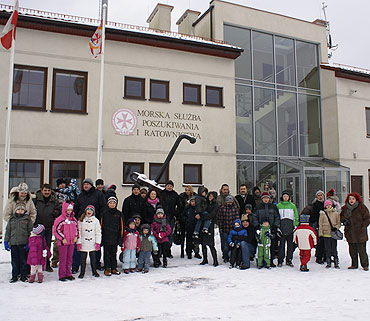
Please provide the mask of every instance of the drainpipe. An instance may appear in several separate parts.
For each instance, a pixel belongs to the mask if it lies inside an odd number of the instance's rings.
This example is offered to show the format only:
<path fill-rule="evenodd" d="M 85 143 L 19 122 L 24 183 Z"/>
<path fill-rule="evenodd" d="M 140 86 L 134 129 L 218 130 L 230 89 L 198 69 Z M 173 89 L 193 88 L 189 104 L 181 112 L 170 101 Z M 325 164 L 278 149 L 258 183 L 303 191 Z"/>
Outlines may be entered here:
<path fill-rule="evenodd" d="M 210 8 L 210 38 L 212 41 L 214 37 L 213 36 L 213 11 L 214 7 L 213 4 Z"/>

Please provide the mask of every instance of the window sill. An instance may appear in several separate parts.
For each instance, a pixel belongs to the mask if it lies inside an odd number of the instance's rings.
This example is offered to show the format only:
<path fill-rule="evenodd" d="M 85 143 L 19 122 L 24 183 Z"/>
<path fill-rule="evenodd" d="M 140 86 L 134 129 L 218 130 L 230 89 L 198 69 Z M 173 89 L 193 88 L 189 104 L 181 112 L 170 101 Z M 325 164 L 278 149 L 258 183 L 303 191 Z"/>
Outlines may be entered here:
<path fill-rule="evenodd" d="M 182 187 L 186 187 L 186 186 L 190 185 L 194 187 L 198 187 L 205 186 L 203 184 L 199 183 L 184 183 L 183 182 Z"/>
<path fill-rule="evenodd" d="M 151 98 L 151 99 L 148 100 L 151 101 L 156 102 L 171 103 L 171 101 L 167 100 L 155 99 Z"/>
<path fill-rule="evenodd" d="M 138 97 L 124 96 L 123 99 L 134 100 L 139 100 L 143 101 L 148 100 L 142 97 Z"/>
<path fill-rule="evenodd" d="M 190 102 L 182 102 L 182 104 L 187 105 L 199 106 L 203 106 L 204 105 L 200 103 Z"/>
<path fill-rule="evenodd" d="M 66 113 L 71 114 L 84 115 L 88 115 L 88 113 L 84 111 L 80 111 L 66 110 L 51 109 L 50 112 L 55 113 Z"/>
<path fill-rule="evenodd" d="M 25 107 L 19 106 L 12 106 L 12 110 L 30 111 L 45 112 L 47 112 L 46 108 L 34 107 L 29 107 L 23 106 Z M 7 107 L 6 109 L 8 109 Z"/>
<path fill-rule="evenodd" d="M 221 108 L 225 108 L 225 106 L 221 105 L 206 104 L 205 106 L 208 107 L 214 107 Z"/>

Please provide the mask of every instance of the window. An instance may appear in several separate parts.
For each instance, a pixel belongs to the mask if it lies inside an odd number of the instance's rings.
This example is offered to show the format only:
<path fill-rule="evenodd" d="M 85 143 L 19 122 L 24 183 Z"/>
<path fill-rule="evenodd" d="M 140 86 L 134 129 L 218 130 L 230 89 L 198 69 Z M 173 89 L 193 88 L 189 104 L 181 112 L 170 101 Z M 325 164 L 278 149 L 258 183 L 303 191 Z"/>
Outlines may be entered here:
<path fill-rule="evenodd" d="M 253 47 L 253 68 L 254 80 L 265 82 L 274 82 L 274 70 L 273 43 L 273 39 L 272 35 L 253 31 L 252 35 Z"/>
<path fill-rule="evenodd" d="M 13 85 L 12 104 L 12 108 L 16 109 L 39 110 L 46 110 L 46 95 L 47 73 L 47 68 L 18 65 L 15 65 L 14 68 Z"/>
<path fill-rule="evenodd" d="M 124 94 L 124 98 L 135 99 L 139 99 L 144 100 L 145 98 L 145 79 L 141 78 L 125 77 Z"/>
<path fill-rule="evenodd" d="M 201 185 L 202 183 L 202 166 L 200 163 L 199 165 L 195 164 L 184 164 L 183 167 L 183 180 L 184 184 L 197 184 Z"/>
<path fill-rule="evenodd" d="M 150 100 L 158 101 L 169 102 L 169 81 L 152 80 L 151 78 L 150 83 Z"/>
<path fill-rule="evenodd" d="M 123 163 L 123 184 L 133 184 L 135 183 L 131 178 L 130 176 L 133 172 L 144 173 L 144 163 L 124 162 Z"/>
<path fill-rule="evenodd" d="M 298 86 L 300 87 L 314 89 L 320 89 L 319 78 L 317 45 L 300 41 L 296 41 L 297 63 L 297 76 Z"/>
<path fill-rule="evenodd" d="M 82 182 L 85 178 L 85 162 L 81 161 L 50 161 L 50 165 L 49 180 L 50 184 L 54 187 L 56 187 L 56 180 L 60 178 L 74 178 L 77 180 L 77 184 L 80 188 L 82 186 Z"/>
<path fill-rule="evenodd" d="M 208 106 L 223 107 L 223 99 L 222 94 L 223 88 L 217 87 L 206 86 L 206 105 Z"/>
<path fill-rule="evenodd" d="M 74 71 L 54 69 L 53 72 L 53 82 L 52 105 L 51 110 L 56 111 L 78 113 L 86 113 L 87 109 L 86 105 L 87 99 L 87 72 Z"/>
<path fill-rule="evenodd" d="M 9 179 L 9 187 L 10 189 L 15 186 L 19 185 L 19 183 L 24 182 L 29 186 L 29 191 L 34 192 L 40 188 L 43 183 L 44 177 L 44 160 L 16 160 L 12 159 L 10 160 Z"/>
<path fill-rule="evenodd" d="M 149 178 L 153 180 L 155 180 L 156 179 L 163 164 L 161 163 L 149 163 Z M 169 179 L 169 165 L 157 183 L 161 184 L 165 184 Z"/>
<path fill-rule="evenodd" d="M 370 107 L 365 107 L 366 121 L 367 136 L 370 137 Z"/>
<path fill-rule="evenodd" d="M 197 85 L 184 83 L 183 86 L 183 103 L 186 104 L 192 104 L 201 105 L 201 85 Z"/>

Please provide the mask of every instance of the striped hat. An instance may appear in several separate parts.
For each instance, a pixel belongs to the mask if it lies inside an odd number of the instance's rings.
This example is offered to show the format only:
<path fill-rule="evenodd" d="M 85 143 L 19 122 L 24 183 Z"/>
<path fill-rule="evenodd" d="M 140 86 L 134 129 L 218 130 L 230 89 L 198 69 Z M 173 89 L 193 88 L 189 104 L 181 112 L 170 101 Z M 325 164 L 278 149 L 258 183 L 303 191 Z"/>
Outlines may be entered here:
<path fill-rule="evenodd" d="M 87 210 L 89 210 L 93 211 L 94 215 L 95 213 L 95 207 L 92 205 L 87 205 L 84 212 L 86 213 Z"/>
<path fill-rule="evenodd" d="M 44 230 L 44 226 L 41 224 L 38 224 L 34 225 L 32 232 L 37 235 L 42 233 Z"/>
<path fill-rule="evenodd" d="M 113 196 L 112 196 L 108 198 L 107 203 L 112 202 L 113 202 L 117 204 L 118 202 L 117 198 Z"/>

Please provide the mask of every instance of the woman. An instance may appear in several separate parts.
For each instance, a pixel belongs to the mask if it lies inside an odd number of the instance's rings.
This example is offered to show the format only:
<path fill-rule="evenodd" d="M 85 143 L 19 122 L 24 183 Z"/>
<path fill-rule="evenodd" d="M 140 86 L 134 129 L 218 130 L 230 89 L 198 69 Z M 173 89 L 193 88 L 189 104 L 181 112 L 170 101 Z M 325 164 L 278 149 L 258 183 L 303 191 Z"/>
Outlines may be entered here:
<path fill-rule="evenodd" d="M 184 209 L 189 205 L 190 199 L 194 194 L 194 191 L 192 186 L 191 185 L 187 185 L 185 188 L 185 191 L 179 194 L 179 195 L 183 209 Z M 185 225 L 183 221 L 181 220 L 175 223 L 180 225 L 181 235 L 181 258 L 184 258 L 185 235 Z"/>
<path fill-rule="evenodd" d="M 147 195 L 146 201 L 144 205 L 143 211 L 142 224 L 149 224 L 149 225 L 153 223 L 153 219 L 157 209 L 160 202 L 159 196 L 156 190 L 154 189 L 150 189 Z"/>
<path fill-rule="evenodd" d="M 366 250 L 366 243 L 368 239 L 367 227 L 370 223 L 370 214 L 368 208 L 363 204 L 361 196 L 357 193 L 351 193 L 346 196 L 345 204 L 341 210 L 340 217 L 341 221 L 345 226 L 345 231 L 344 229 L 346 239 L 349 245 L 349 251 L 351 258 L 351 266 L 347 267 L 350 269 L 358 269 L 358 257 L 359 255 L 361 265 L 365 271 L 368 271 L 369 265 L 368 256 Z"/>

